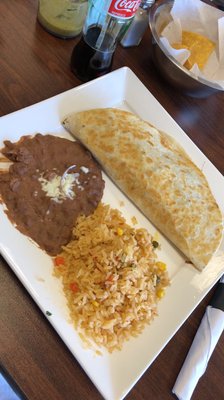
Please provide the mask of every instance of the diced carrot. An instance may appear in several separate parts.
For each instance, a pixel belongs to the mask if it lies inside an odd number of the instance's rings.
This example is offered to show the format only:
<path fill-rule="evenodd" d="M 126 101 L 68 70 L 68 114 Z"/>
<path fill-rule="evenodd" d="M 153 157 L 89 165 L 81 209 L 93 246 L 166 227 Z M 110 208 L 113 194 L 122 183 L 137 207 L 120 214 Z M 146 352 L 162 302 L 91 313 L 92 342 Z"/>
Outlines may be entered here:
<path fill-rule="evenodd" d="M 64 258 L 60 256 L 56 256 L 54 260 L 54 262 L 55 266 L 64 265 L 65 263 L 65 259 Z"/>
<path fill-rule="evenodd" d="M 79 287 L 77 283 L 76 282 L 72 282 L 70 285 L 70 289 L 75 293 L 79 291 Z"/>
<path fill-rule="evenodd" d="M 113 282 L 114 277 L 113 276 L 112 274 L 110 275 L 109 276 L 106 280 L 107 282 L 110 281 L 108 282 Z"/>

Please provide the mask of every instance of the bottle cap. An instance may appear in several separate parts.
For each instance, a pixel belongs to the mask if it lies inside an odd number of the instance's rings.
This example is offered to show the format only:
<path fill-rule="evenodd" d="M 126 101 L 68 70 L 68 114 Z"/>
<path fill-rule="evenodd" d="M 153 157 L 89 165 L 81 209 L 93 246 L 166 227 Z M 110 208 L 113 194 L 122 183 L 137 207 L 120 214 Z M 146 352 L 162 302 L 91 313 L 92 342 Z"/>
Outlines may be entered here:
<path fill-rule="evenodd" d="M 142 2 L 140 4 L 140 8 L 145 9 L 146 9 L 152 6 L 155 2 L 155 0 L 142 0 Z"/>

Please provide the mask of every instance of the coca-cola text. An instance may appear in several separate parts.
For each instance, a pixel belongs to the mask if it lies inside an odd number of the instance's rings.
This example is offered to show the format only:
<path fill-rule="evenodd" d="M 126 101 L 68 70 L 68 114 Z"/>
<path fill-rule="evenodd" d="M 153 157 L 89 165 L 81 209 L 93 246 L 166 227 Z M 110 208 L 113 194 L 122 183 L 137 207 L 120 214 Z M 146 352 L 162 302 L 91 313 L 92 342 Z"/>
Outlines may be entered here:
<path fill-rule="evenodd" d="M 108 11 L 110 13 L 109 14 L 117 16 L 124 18 L 129 18 L 133 16 L 138 8 L 141 2 L 141 0 L 134 0 L 136 1 L 130 0 L 112 0 Z"/>

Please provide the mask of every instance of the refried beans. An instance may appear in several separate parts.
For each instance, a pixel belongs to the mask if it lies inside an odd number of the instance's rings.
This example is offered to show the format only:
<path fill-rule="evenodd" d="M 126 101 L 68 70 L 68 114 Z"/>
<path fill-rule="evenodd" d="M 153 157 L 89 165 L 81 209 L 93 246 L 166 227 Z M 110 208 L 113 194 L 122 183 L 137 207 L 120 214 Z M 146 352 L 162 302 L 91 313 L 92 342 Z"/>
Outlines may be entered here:
<path fill-rule="evenodd" d="M 1 201 L 5 203 L 8 217 L 18 230 L 32 239 L 52 257 L 61 251 L 61 246 L 67 244 L 71 237 L 72 230 L 79 214 L 90 215 L 95 209 L 103 196 L 104 183 L 99 165 L 93 159 L 90 153 L 79 143 L 51 135 L 36 134 L 34 137 L 24 136 L 17 142 L 4 141 L 5 147 L 1 150 L 2 154 L 12 162 L 8 171 L 0 173 L 0 189 Z"/>

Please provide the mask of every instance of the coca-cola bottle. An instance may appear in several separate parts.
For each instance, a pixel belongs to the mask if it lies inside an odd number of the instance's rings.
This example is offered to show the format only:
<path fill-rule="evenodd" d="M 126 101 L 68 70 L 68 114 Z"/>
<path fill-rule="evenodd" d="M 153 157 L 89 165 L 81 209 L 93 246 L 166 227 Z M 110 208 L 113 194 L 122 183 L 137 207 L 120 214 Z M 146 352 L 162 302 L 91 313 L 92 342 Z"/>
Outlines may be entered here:
<path fill-rule="evenodd" d="M 117 44 L 121 39 L 128 28 L 141 2 L 141 0 L 132 1 L 134 0 L 93 0 L 89 2 L 89 7 L 83 30 L 83 33 L 81 39 L 73 50 L 71 60 L 71 68 L 74 73 L 80 80 L 85 82 L 105 74 L 111 70 L 114 52 Z"/>

